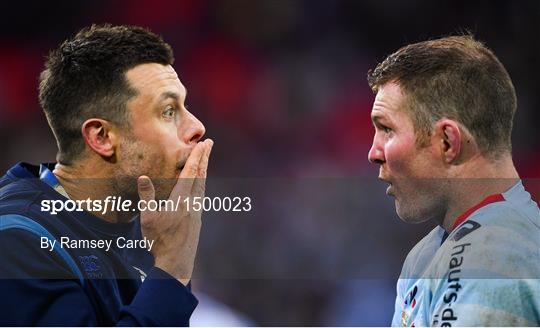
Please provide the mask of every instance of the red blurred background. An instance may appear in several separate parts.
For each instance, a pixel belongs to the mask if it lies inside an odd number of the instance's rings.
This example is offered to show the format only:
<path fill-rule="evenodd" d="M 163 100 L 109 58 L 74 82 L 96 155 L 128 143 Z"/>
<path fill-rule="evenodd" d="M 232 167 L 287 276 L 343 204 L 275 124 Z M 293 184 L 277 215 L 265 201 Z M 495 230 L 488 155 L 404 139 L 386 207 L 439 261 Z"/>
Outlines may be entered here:
<path fill-rule="evenodd" d="M 493 49 L 510 73 L 517 90 L 519 107 L 515 120 L 513 138 L 515 164 L 536 198 L 540 195 L 540 133 L 537 126 L 540 121 L 540 99 L 536 82 L 540 67 L 539 55 L 540 1 L 435 1 L 275 0 L 163 0 L 65 1 L 51 3 L 42 1 L 1 2 L 0 7 L 0 135 L 2 142 L 0 168 L 3 172 L 18 161 L 38 162 L 55 161 L 56 145 L 37 102 L 37 79 L 48 51 L 81 28 L 92 23 L 132 24 L 144 26 L 161 35 L 175 49 L 175 68 L 189 93 L 187 101 L 191 111 L 205 123 L 208 136 L 216 140 L 209 174 L 215 177 L 246 178 L 309 177 L 374 178 L 378 169 L 367 164 L 367 155 L 373 133 L 369 117 L 373 96 L 366 82 L 366 73 L 388 54 L 407 43 L 468 30 Z M 252 324 L 275 325 L 388 325 L 392 312 L 394 279 L 342 280 L 335 281 L 289 280 L 266 281 L 241 279 L 236 281 L 202 280 L 197 287 L 248 317 Z M 397 223 L 390 206 L 373 224 L 383 221 L 394 222 L 382 229 L 394 229 L 390 236 L 402 234 L 391 246 L 396 262 L 393 275 L 397 277 L 401 260 L 408 250 L 431 226 L 411 227 Z M 269 224 L 252 233 L 255 239 L 273 227 Z M 331 229 L 319 227 L 310 228 L 297 224 L 295 229 Z M 381 192 L 381 203 L 392 206 Z M 211 238 L 229 238 L 215 232 Z M 267 241 L 271 252 L 275 241 Z"/>

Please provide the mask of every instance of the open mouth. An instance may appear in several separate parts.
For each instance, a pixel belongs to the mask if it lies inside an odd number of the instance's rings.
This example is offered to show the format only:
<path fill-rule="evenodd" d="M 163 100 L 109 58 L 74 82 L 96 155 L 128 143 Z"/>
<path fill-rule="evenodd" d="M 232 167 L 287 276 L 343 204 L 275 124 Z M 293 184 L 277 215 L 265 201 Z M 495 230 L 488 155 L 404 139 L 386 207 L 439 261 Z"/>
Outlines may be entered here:
<path fill-rule="evenodd" d="M 378 178 L 379 180 L 388 184 L 388 186 L 386 190 L 386 194 L 392 196 L 394 195 L 394 189 L 395 189 L 391 181 L 387 179 L 380 176 Z"/>

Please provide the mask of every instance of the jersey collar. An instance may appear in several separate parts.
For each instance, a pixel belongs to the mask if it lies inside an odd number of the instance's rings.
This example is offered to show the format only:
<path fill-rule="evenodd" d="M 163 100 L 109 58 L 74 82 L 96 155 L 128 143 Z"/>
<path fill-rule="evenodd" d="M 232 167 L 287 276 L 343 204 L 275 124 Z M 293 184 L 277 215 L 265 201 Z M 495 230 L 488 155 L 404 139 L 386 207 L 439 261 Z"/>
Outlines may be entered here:
<path fill-rule="evenodd" d="M 69 199 L 71 199 L 70 198 L 65 189 L 63 188 L 54 174 L 48 167 L 47 165 L 41 163 L 40 167 L 39 176 L 40 176 L 40 180 L 48 185 L 56 191 L 65 197 Z"/>
<path fill-rule="evenodd" d="M 455 220 L 451 230 L 453 231 L 456 228 L 469 218 L 474 212 L 483 207 L 489 204 L 497 202 L 505 201 L 503 194 L 494 194 L 487 197 L 483 200 L 477 204 L 467 210 L 462 214 Z"/>

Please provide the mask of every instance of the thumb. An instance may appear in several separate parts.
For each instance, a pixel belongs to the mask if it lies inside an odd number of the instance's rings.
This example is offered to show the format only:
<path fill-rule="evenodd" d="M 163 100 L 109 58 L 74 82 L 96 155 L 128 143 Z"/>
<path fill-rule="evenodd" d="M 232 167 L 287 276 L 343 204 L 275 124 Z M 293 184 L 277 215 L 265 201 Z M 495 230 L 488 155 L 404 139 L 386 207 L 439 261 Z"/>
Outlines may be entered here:
<path fill-rule="evenodd" d="M 139 177 L 137 181 L 138 189 L 138 193 L 141 200 L 148 201 L 146 202 L 151 201 L 155 199 L 155 192 L 154 187 L 149 177 L 143 175 Z"/>

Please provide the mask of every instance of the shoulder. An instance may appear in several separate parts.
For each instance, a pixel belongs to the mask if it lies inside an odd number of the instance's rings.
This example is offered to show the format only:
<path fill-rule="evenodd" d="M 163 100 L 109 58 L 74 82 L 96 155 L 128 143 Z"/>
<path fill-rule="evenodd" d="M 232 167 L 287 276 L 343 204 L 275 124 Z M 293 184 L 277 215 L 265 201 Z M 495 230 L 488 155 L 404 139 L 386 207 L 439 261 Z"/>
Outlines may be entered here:
<path fill-rule="evenodd" d="M 453 264 L 461 263 L 461 270 L 468 270 L 472 275 L 477 274 L 482 278 L 529 278 L 538 277 L 540 273 L 540 254 L 538 250 L 540 246 L 540 228 L 535 224 L 534 217 L 530 217 L 527 213 L 510 202 L 505 201 L 491 204 L 480 209 L 467 220 L 453 231 L 443 245 L 443 262 L 449 270 Z"/>
<path fill-rule="evenodd" d="M 0 275 L 2 279 L 11 279 L 34 278 L 42 279 L 55 278 L 65 278 L 70 279 L 74 278 L 72 267 L 66 261 L 65 251 L 61 253 L 56 246 L 53 250 L 50 242 L 53 238 L 44 228 L 31 219 L 18 215 L 0 215 Z"/>
<path fill-rule="evenodd" d="M 411 249 L 406 258 L 401 273 L 401 278 L 417 278 L 421 276 L 432 260 L 440 246 L 444 231 L 440 226 L 437 226 L 423 238 Z"/>
<path fill-rule="evenodd" d="M 38 201 L 38 199 L 45 193 L 38 178 L 29 178 L 21 179 L 12 177 L 9 173 L 0 178 L 0 214 L 18 212 L 22 211 L 26 212 L 30 206 Z"/>
<path fill-rule="evenodd" d="M 473 326 L 478 325 L 489 325 L 497 322 L 503 325 L 527 325 L 538 321 L 538 308 L 540 300 L 537 295 L 540 287 L 540 229 L 535 223 L 534 204 L 518 206 L 511 201 L 506 200 L 484 206 L 475 212 L 452 232 L 442 246 L 436 257 L 430 274 L 433 299 L 431 310 L 437 321 L 454 320 L 453 325 Z"/>

